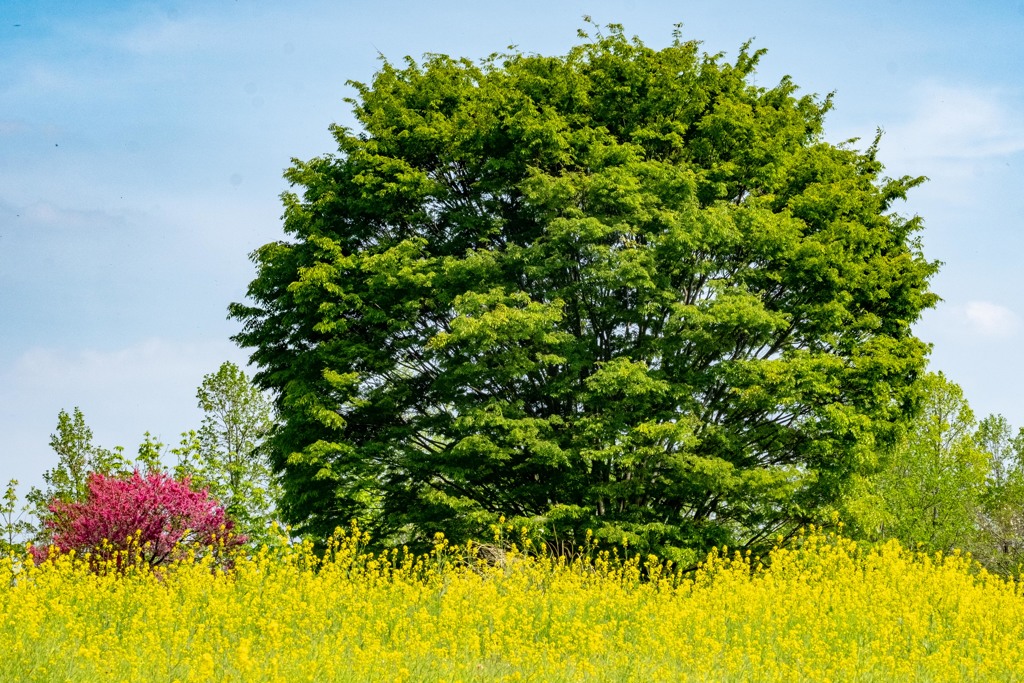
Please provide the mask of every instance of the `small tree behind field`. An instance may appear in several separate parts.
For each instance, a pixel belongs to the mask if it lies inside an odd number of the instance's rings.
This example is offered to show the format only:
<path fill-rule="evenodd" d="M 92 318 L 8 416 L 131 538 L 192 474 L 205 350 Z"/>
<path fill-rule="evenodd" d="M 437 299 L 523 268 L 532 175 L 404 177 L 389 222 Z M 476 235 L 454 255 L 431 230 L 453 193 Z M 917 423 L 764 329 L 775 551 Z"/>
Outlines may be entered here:
<path fill-rule="evenodd" d="M 276 502 L 280 495 L 279 486 L 263 450 L 263 443 L 273 424 L 273 409 L 268 399 L 251 383 L 245 373 L 234 363 L 224 362 L 215 373 L 206 375 L 197 390 L 198 406 L 204 413 L 201 429 L 183 434 L 182 444 L 172 451 L 178 456 L 177 474 L 187 476 L 224 504 L 226 511 L 239 526 L 239 530 L 256 543 L 270 540 L 270 524 L 277 519 Z"/>
<path fill-rule="evenodd" d="M 997 571 L 1020 573 L 1024 565 L 1024 428 L 1014 433 L 1007 419 L 1000 415 L 992 415 L 980 422 L 977 437 L 978 442 L 989 456 L 990 464 L 984 495 L 981 501 L 977 542 L 971 548 L 977 558 L 988 567 Z"/>
<path fill-rule="evenodd" d="M 42 559 L 52 553 L 73 550 L 79 555 L 90 554 L 95 567 L 102 567 L 112 560 L 119 566 L 137 561 L 156 566 L 179 557 L 189 549 L 218 553 L 244 543 L 244 537 L 232 535 L 234 524 L 226 515 L 223 507 L 204 490 L 192 490 L 189 480 L 178 481 L 163 472 L 140 473 L 137 469 L 130 477 L 120 478 L 93 472 L 87 479 L 87 495 L 83 501 L 54 500 L 49 507 L 50 513 L 45 522 L 53 544 L 34 549 L 37 558 Z"/>
<path fill-rule="evenodd" d="M 12 478 L 8 483 L 0 507 L 0 557 L 7 557 L 16 552 L 33 531 L 33 527 L 29 520 L 30 509 L 28 505 L 20 504 L 17 492 L 18 481 Z"/>
<path fill-rule="evenodd" d="M 112 450 L 97 446 L 93 442 L 93 432 L 87 425 L 82 411 L 76 406 L 70 414 L 63 410 L 59 411 L 57 430 L 50 436 L 50 446 L 58 456 L 57 466 L 43 473 L 44 489 L 33 487 L 26 497 L 40 522 L 47 517 L 50 504 L 55 500 L 74 501 L 84 499 L 88 490 L 88 480 L 91 473 L 115 475 L 128 472 L 129 464 L 121 449 Z"/>
<path fill-rule="evenodd" d="M 32 487 L 26 496 L 29 516 L 25 521 L 30 537 L 38 544 L 44 545 L 50 542 L 48 520 L 52 513 L 51 506 L 56 501 L 68 503 L 85 501 L 89 492 L 89 479 L 92 474 L 101 474 L 113 477 L 127 478 L 136 467 L 145 472 L 162 472 L 166 469 L 161 460 L 163 445 L 147 431 L 137 451 L 137 456 L 133 463 L 120 445 L 111 449 L 94 444 L 92 430 L 86 423 L 82 410 L 76 406 L 71 413 L 61 410 L 58 415 L 57 429 L 50 437 L 50 446 L 58 456 L 57 464 L 42 474 L 44 488 Z M 27 521 L 34 518 L 35 523 Z"/>

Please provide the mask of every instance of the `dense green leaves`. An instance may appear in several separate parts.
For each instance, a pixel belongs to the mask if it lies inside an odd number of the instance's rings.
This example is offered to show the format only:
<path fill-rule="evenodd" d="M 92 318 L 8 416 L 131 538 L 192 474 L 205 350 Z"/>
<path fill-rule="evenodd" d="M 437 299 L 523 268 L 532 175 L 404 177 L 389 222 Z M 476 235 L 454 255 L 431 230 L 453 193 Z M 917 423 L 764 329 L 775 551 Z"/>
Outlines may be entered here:
<path fill-rule="evenodd" d="M 479 64 L 438 55 L 384 66 L 351 102 L 362 130 L 333 129 L 339 153 L 293 164 L 286 176 L 302 193 L 284 195 L 286 240 L 266 245 L 253 254 L 259 270 L 246 303 L 232 305 L 231 314 L 245 326 L 236 339 L 251 350 L 259 385 L 276 393 L 280 422 L 270 442 L 274 467 L 283 474 L 285 517 L 319 535 L 358 516 L 384 539 L 416 542 L 439 528 L 455 538 L 481 534 L 502 514 L 521 519 L 548 539 L 579 540 L 586 529 L 682 559 L 712 543 L 750 544 L 809 520 L 895 443 L 916 399 L 911 386 L 924 364 L 925 348 L 909 327 L 934 300 L 926 284 L 936 265 L 924 260 L 914 236 L 919 224 L 889 211 L 919 179 L 884 179 L 874 151 L 823 142 L 822 123 L 831 101 L 801 95 L 787 78 L 771 89 L 750 84 L 760 54 L 744 46 L 734 63 L 701 53 L 696 42 L 679 41 L 657 51 L 613 28 L 560 57 L 498 54 Z"/>

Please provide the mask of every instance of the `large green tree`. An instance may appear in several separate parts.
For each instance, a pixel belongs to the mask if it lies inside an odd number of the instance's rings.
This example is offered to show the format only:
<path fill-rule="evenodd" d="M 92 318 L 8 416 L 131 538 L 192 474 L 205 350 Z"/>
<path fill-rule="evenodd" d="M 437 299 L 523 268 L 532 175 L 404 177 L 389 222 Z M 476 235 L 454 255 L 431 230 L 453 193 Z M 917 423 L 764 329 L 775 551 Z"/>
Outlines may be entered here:
<path fill-rule="evenodd" d="M 653 49 L 614 26 L 557 57 L 511 52 L 476 62 L 439 55 L 384 66 L 351 102 L 360 129 L 332 128 L 339 151 L 291 166 L 285 177 L 302 192 L 284 194 L 286 238 L 255 251 L 258 274 L 231 314 L 244 325 L 236 340 L 252 350 L 259 385 L 275 392 L 280 422 L 271 440 L 272 459 L 285 484 L 284 515 L 303 529 L 320 535 L 358 516 L 384 540 L 416 542 L 439 528 L 457 539 L 482 533 L 501 514 L 530 524 L 546 537 L 574 541 L 588 529 L 611 541 L 622 539 L 678 558 L 713 544 L 751 545 L 808 521 L 841 493 L 851 474 L 876 466 L 876 452 L 892 447 L 914 405 L 913 383 L 923 366 L 927 347 L 912 335 L 911 325 L 935 299 L 927 287 L 936 265 L 923 259 L 916 236 L 920 221 L 893 213 L 892 204 L 922 179 L 884 177 L 875 148 L 825 142 L 822 123 L 832 99 L 799 94 L 788 77 L 769 89 L 752 84 L 760 52 L 744 46 L 732 63 L 678 37 L 665 49 Z"/>

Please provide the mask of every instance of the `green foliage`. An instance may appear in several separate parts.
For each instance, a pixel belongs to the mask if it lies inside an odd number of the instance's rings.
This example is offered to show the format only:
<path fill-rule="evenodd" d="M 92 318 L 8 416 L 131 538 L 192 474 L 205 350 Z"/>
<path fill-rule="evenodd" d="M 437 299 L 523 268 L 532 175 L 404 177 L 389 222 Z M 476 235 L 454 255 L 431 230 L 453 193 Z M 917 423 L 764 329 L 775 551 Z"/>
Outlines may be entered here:
<path fill-rule="evenodd" d="M 875 492 L 882 502 L 879 512 L 883 521 L 875 533 L 882 538 L 895 538 L 911 548 L 919 544 L 932 549 L 971 548 L 975 543 L 989 467 L 989 457 L 976 435 L 978 424 L 959 386 L 938 373 L 925 376 L 920 383 L 924 398 L 922 411 L 893 455 L 889 464 L 874 480 Z"/>
<path fill-rule="evenodd" d="M 23 544 L 34 530 L 29 518 L 30 509 L 28 505 L 20 503 L 17 493 L 18 481 L 13 479 L 8 482 L 0 507 L 0 557 L 9 557 L 20 549 L 23 549 Z"/>
<path fill-rule="evenodd" d="M 269 442 L 272 466 L 283 475 L 285 518 L 321 538 L 356 517 L 379 538 L 425 545 L 438 528 L 455 541 L 484 536 L 501 514 L 558 543 L 581 543 L 590 528 L 598 538 L 681 558 L 715 545 L 751 546 L 814 519 L 857 475 L 877 468 L 877 453 L 893 448 L 915 403 L 914 381 L 923 368 L 926 348 L 910 327 L 935 299 L 926 286 L 937 265 L 923 259 L 915 235 L 920 223 L 890 210 L 922 178 L 884 178 L 874 144 L 864 151 L 823 141 L 823 120 L 831 99 L 799 94 L 788 77 L 770 89 L 751 84 L 761 52 L 744 45 L 732 64 L 679 39 L 658 51 L 612 27 L 560 57 L 521 54 L 494 55 L 479 64 L 439 55 L 384 66 L 351 102 L 362 131 L 333 127 L 339 153 L 295 163 L 285 176 L 302 194 L 284 194 L 286 240 L 265 245 L 253 254 L 259 272 L 249 289 L 249 304 L 232 304 L 231 315 L 245 326 L 235 340 L 251 349 L 259 386 L 275 392 L 280 421 Z"/>
<path fill-rule="evenodd" d="M 185 434 L 179 447 L 173 450 L 178 457 L 177 476 L 190 476 L 195 487 L 207 488 L 212 496 L 219 501 L 236 524 L 237 531 L 257 543 L 272 539 L 270 524 L 276 520 L 276 500 L 279 495 L 279 487 L 262 450 L 262 444 L 273 423 L 271 404 L 237 365 L 225 361 L 216 372 L 206 375 L 197 391 L 198 406 L 205 412 L 200 431 Z"/>
<path fill-rule="evenodd" d="M 879 472 L 852 479 L 842 502 L 837 507 L 837 514 L 849 524 L 847 531 L 855 538 L 872 541 L 894 538 L 911 547 L 948 551 L 953 549 L 968 550 L 989 570 L 1004 574 L 1024 572 L 1024 429 L 1014 431 L 1005 416 L 991 415 L 978 422 L 960 388 L 940 373 L 925 375 L 918 385 L 922 395 L 921 410 L 892 454 L 882 460 Z"/>
<path fill-rule="evenodd" d="M 70 415 L 64 410 L 59 411 L 57 429 L 50 437 L 50 446 L 58 456 L 58 462 L 55 467 L 43 473 L 44 488 L 32 487 L 25 498 L 36 523 L 32 531 L 35 543 L 48 543 L 46 521 L 51 515 L 50 505 L 56 502 L 72 503 L 85 501 L 88 493 L 88 476 L 93 473 L 114 477 L 127 477 L 134 468 L 151 473 L 165 471 L 162 461 L 163 444 L 146 432 L 134 461 L 130 460 L 120 446 L 109 449 L 93 444 L 93 431 L 88 426 L 81 410 L 76 406 Z"/>
<path fill-rule="evenodd" d="M 166 471 L 162 458 L 164 450 L 164 444 L 154 437 L 147 431 L 144 435 L 143 441 L 139 445 L 135 462 L 135 466 L 146 473 L 154 473 Z"/>
<path fill-rule="evenodd" d="M 978 540 L 971 548 L 977 558 L 987 566 L 997 571 L 1021 574 L 1024 570 L 1024 429 L 1019 429 L 1015 434 L 1004 416 L 988 416 L 980 422 L 977 434 L 979 445 L 989 457 L 988 477 L 982 501 L 978 524 Z"/>
<path fill-rule="evenodd" d="M 129 463 L 120 447 L 112 450 L 93 445 L 93 432 L 86 424 L 82 411 L 76 406 L 70 416 L 64 409 L 59 412 L 57 430 L 50 438 L 50 445 L 59 457 L 55 467 L 43 473 L 44 489 L 32 487 L 26 497 L 39 524 L 38 532 L 43 533 L 43 521 L 50 515 L 49 506 L 53 501 L 72 502 L 84 500 L 87 494 L 88 475 L 93 472 L 111 476 L 123 475 L 129 471 Z"/>

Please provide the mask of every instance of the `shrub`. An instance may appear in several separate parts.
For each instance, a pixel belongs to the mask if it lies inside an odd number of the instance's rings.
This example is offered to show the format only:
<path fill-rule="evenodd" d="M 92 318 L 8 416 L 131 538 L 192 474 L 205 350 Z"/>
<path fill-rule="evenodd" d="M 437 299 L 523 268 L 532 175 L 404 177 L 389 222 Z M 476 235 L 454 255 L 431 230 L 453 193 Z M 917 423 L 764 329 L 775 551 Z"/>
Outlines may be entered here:
<path fill-rule="evenodd" d="M 136 469 L 129 478 L 121 478 L 94 473 L 88 477 L 85 501 L 53 501 L 49 506 L 52 516 L 45 522 L 53 540 L 50 546 L 33 548 L 33 556 L 40 562 L 55 552 L 73 551 L 80 555 L 88 554 L 94 567 L 110 566 L 111 561 L 120 569 L 127 564 L 145 563 L 152 567 L 185 556 L 190 550 L 200 554 L 225 552 L 243 543 L 246 538 L 232 534 L 234 523 L 226 517 L 224 509 L 206 490 L 194 491 L 188 478 L 179 481 L 162 472 L 141 473 Z"/>

